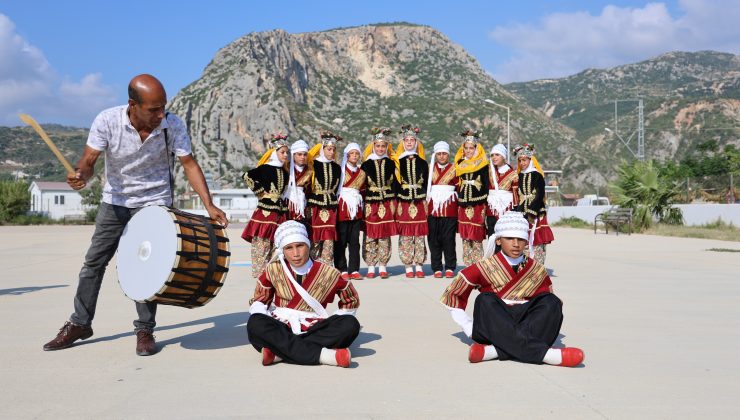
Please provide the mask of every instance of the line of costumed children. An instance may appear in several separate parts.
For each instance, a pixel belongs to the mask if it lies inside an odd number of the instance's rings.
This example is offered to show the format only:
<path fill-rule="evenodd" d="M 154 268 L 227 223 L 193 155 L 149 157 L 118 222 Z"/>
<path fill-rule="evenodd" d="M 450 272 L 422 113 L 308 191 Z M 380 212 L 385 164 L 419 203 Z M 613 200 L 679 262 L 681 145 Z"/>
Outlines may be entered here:
<path fill-rule="evenodd" d="M 360 255 L 368 266 L 365 278 L 388 277 L 387 265 L 392 254 L 391 237 L 398 236 L 398 252 L 408 277 L 426 277 L 422 267 L 427 258 L 426 241 L 429 245 L 433 277 L 453 277 L 457 266 L 456 233 L 463 241 L 463 264 L 468 267 L 483 258 L 483 241 L 493 235 L 497 221 L 505 212 L 513 209 L 523 213 L 530 224 L 530 246 L 526 251 L 543 265 L 545 260 L 545 246 L 554 240 L 546 218 L 544 177 L 531 144 L 516 147 L 518 165 L 516 170 L 507 164 L 508 151 L 502 144 L 494 145 L 487 157 L 480 140 L 480 132 L 469 130 L 459 134 L 464 140 L 451 161 L 449 143 L 442 141 L 435 144 L 429 165 L 426 160 L 419 128 L 404 124 L 400 132 L 400 142 L 394 150 L 390 141 L 391 129 L 373 128 L 371 140 L 362 151 L 358 143 L 350 143 L 344 149 L 341 164 L 337 163 L 337 147 L 343 138 L 329 131 L 322 132 L 318 143 L 311 148 L 301 139 L 290 146 L 285 135 L 277 134 L 255 168 L 243 174 L 246 184 L 258 196 L 258 206 L 241 237 L 252 243 L 252 271 L 255 278 L 261 274 L 274 249 L 273 237 L 276 228 L 283 220 L 294 220 L 303 224 L 309 233 L 312 259 L 337 267 L 345 278 L 361 279 Z"/>

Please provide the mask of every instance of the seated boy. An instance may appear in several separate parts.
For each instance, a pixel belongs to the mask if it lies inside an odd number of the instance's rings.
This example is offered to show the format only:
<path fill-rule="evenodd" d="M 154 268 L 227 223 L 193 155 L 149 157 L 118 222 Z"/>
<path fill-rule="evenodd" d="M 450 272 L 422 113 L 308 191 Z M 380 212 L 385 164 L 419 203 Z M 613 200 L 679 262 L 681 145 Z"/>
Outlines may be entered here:
<path fill-rule="evenodd" d="M 495 359 L 507 360 L 511 359 L 526 363 L 555 365 L 571 367 L 579 365 L 584 359 L 583 351 L 577 348 L 550 348 L 558 337 L 563 318 L 561 300 L 552 293 L 552 284 L 545 268 L 533 259 L 524 256 L 524 249 L 527 244 L 529 224 L 520 212 L 509 212 L 504 214 L 497 222 L 495 228 L 496 244 L 501 246 L 501 251 L 462 270 L 444 292 L 441 301 L 449 310 L 453 319 L 474 342 L 469 351 L 469 362 L 474 363 Z M 478 289 L 480 293 L 475 300 L 473 320 L 464 312 L 472 289 Z"/>
<path fill-rule="evenodd" d="M 262 364 L 266 366 L 281 361 L 303 365 L 316 365 L 320 364 L 349 367 L 351 356 L 348 348 L 359 334 L 360 325 L 354 315 L 359 305 L 359 296 L 350 281 L 341 278 L 339 271 L 330 266 L 309 258 L 310 244 L 305 226 L 297 221 L 285 221 L 275 231 L 275 241 L 278 254 L 258 279 L 253 297 L 250 301 L 250 317 L 247 324 L 249 339 L 254 348 L 262 353 Z M 326 305 L 333 301 L 335 294 L 339 296 L 338 310 L 330 317 L 326 310 Z"/>

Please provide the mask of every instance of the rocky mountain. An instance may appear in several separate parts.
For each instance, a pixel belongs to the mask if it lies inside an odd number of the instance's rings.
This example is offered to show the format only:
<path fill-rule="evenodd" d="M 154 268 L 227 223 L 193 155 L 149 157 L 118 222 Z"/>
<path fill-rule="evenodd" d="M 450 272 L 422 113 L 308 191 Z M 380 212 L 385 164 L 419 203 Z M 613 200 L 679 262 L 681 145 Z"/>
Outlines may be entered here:
<path fill-rule="evenodd" d="M 591 170 L 572 129 L 555 122 L 508 92 L 482 69 L 476 59 L 431 27 L 401 23 L 362 26 L 311 33 L 290 34 L 282 30 L 248 34 L 221 49 L 207 66 L 201 77 L 178 93 L 171 101 L 170 110 L 183 117 L 188 124 L 197 157 L 204 168 L 221 178 L 222 185 L 241 185 L 241 172 L 253 166 L 264 151 L 271 132 L 287 132 L 292 140 L 303 138 L 311 144 L 316 143 L 321 129 L 331 129 L 347 139 L 365 145 L 369 140 L 368 130 L 375 126 L 388 126 L 397 130 L 404 122 L 422 127 L 422 138 L 428 148 L 439 139 L 459 144 L 457 133 L 467 127 L 483 130 L 486 148 L 498 142 L 506 142 L 506 111 L 483 102 L 488 98 L 511 108 L 511 146 L 527 141 L 536 143 L 547 167 L 557 169 L 565 167 L 575 183 L 604 182 L 597 169 Z"/>
<path fill-rule="evenodd" d="M 563 190 L 584 192 L 607 184 L 621 159 L 633 160 L 631 153 L 604 127 L 614 128 L 614 99 L 644 99 L 646 157 L 678 160 L 712 140 L 721 146 L 740 145 L 740 56 L 714 52 L 670 53 L 645 61 L 604 70 L 591 69 L 567 78 L 500 85 L 482 69 L 476 59 L 433 28 L 405 23 L 395 23 L 336 29 L 322 32 L 291 34 L 281 30 L 247 34 L 218 51 L 198 79 L 174 96 L 168 108 L 187 122 L 197 160 L 224 187 L 242 187 L 241 172 L 253 166 L 264 151 L 272 132 L 289 133 L 291 141 L 303 138 L 313 145 L 322 129 L 334 130 L 346 139 L 365 145 L 369 139 L 368 129 L 377 125 L 397 129 L 406 122 L 423 128 L 422 138 L 428 150 L 439 139 L 459 145 L 457 133 L 466 128 L 483 130 L 486 149 L 498 142 L 506 143 L 506 110 L 484 103 L 486 98 L 511 108 L 511 144 L 535 143 L 544 168 L 564 170 Z M 20 170 L 30 175 L 62 179 L 63 171 L 31 128 L 0 128 L 0 174 Z M 82 149 L 88 130 L 51 126 L 44 126 L 63 152 L 75 163 Z M 636 126 L 635 102 L 619 102 L 619 133 L 628 138 Z M 185 186 L 181 171 L 177 185 Z"/>
<path fill-rule="evenodd" d="M 9 178 L 24 177 L 59 180 L 63 180 L 67 174 L 65 170 L 35 131 L 30 127 L 0 127 L 0 176 Z M 44 124 L 43 128 L 53 140 L 62 153 L 72 165 L 76 164 L 81 154 L 88 135 L 88 129 L 67 127 L 53 124 Z"/>
<path fill-rule="evenodd" d="M 509 84 L 505 88 L 555 120 L 574 129 L 578 138 L 589 151 L 594 164 L 604 168 L 609 174 L 620 158 L 633 159 L 631 153 L 611 134 L 605 131 L 604 127 L 615 128 L 615 100 L 630 100 L 642 98 L 644 103 L 645 147 L 647 159 L 678 160 L 690 153 L 711 139 L 721 146 L 731 145 L 740 146 L 740 56 L 726 53 L 704 51 L 694 53 L 672 52 L 641 62 L 608 69 L 590 69 L 570 77 Z M 617 110 L 619 131 L 625 139 L 637 129 L 637 101 L 620 102 Z M 636 148 L 636 140 L 632 139 L 631 146 Z"/>

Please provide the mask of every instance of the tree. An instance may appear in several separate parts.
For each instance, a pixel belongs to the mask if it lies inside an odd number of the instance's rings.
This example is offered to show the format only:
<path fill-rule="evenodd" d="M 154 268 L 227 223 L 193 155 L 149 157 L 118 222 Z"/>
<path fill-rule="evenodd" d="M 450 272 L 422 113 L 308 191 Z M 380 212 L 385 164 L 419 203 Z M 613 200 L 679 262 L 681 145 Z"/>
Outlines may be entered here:
<path fill-rule="evenodd" d="M 79 192 L 82 197 L 81 204 L 95 206 L 86 212 L 86 217 L 88 221 L 94 221 L 97 215 L 98 210 L 102 197 L 102 183 L 99 176 L 96 177 L 90 182 L 89 187 L 81 190 Z"/>
<path fill-rule="evenodd" d="M 633 221 L 636 229 L 641 230 L 651 226 L 654 218 L 662 223 L 673 224 L 683 224 L 682 211 L 672 205 L 681 192 L 680 184 L 672 181 L 665 176 L 660 175 L 659 169 L 653 161 L 646 162 L 622 163 L 619 168 L 617 181 L 609 186 L 615 203 L 623 207 L 634 209 Z"/>
<path fill-rule="evenodd" d="M 25 214 L 30 209 L 30 193 L 28 190 L 28 185 L 23 181 L 0 181 L 0 222 L 8 222 L 21 215 Z"/>

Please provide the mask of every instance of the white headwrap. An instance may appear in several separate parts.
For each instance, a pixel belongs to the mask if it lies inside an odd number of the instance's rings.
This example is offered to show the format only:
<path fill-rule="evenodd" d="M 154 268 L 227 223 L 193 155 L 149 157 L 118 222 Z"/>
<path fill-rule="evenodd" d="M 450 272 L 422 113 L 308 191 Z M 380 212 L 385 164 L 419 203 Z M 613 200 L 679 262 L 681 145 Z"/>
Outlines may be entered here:
<path fill-rule="evenodd" d="M 289 181 L 287 187 L 283 193 L 282 197 L 288 200 L 290 209 L 305 218 L 305 206 L 306 208 L 305 194 L 302 188 L 297 187 L 295 175 L 295 161 L 293 157 L 294 154 L 300 152 L 308 152 L 308 144 L 303 140 L 299 139 L 290 146 L 291 158 Z"/>
<path fill-rule="evenodd" d="M 494 254 L 495 248 L 495 239 L 502 238 L 518 238 L 530 241 L 530 234 L 529 223 L 521 212 L 508 211 L 498 218 L 494 230 L 494 236 L 489 239 L 484 257 L 488 257 Z"/>
<path fill-rule="evenodd" d="M 448 143 L 444 141 L 440 141 L 436 143 L 435 142 L 433 149 L 434 154 L 438 153 L 439 152 L 445 152 L 449 154 L 450 154 L 450 147 Z"/>
<path fill-rule="evenodd" d="M 337 195 L 342 198 L 343 203 L 347 206 L 348 214 L 354 219 L 358 211 L 362 206 L 362 196 L 358 190 L 351 188 L 344 188 L 343 185 L 345 181 L 345 175 L 347 166 L 349 165 L 348 160 L 348 155 L 350 151 L 357 151 L 362 158 L 362 151 L 358 143 L 349 143 L 345 148 L 341 168 L 341 176 Z M 358 161 L 358 165 L 355 170 L 359 169 L 359 165 L 362 161 Z"/>
<path fill-rule="evenodd" d="M 301 139 L 299 139 L 291 145 L 290 152 L 291 150 L 291 154 L 294 154 L 300 152 L 308 152 L 309 148 L 308 143 Z"/>
<path fill-rule="evenodd" d="M 293 243 L 300 242 L 304 243 L 310 247 L 310 242 L 307 231 L 305 226 L 299 222 L 293 220 L 289 220 L 280 224 L 276 230 L 274 235 L 275 245 L 278 254 L 283 254 L 283 248 L 288 245 Z"/>
<path fill-rule="evenodd" d="M 446 207 L 452 200 L 457 198 L 456 188 L 454 186 L 432 185 L 432 179 L 434 172 L 434 168 L 436 165 L 436 154 L 439 152 L 443 152 L 450 153 L 450 148 L 448 142 L 440 141 L 434 144 L 431 163 L 429 166 L 429 171 L 427 187 L 427 201 L 432 201 L 434 213 L 438 213 L 446 208 Z"/>
<path fill-rule="evenodd" d="M 503 144 L 495 144 L 491 150 L 490 155 L 492 155 L 495 153 L 503 156 L 505 160 L 508 160 L 508 152 L 506 148 Z"/>

